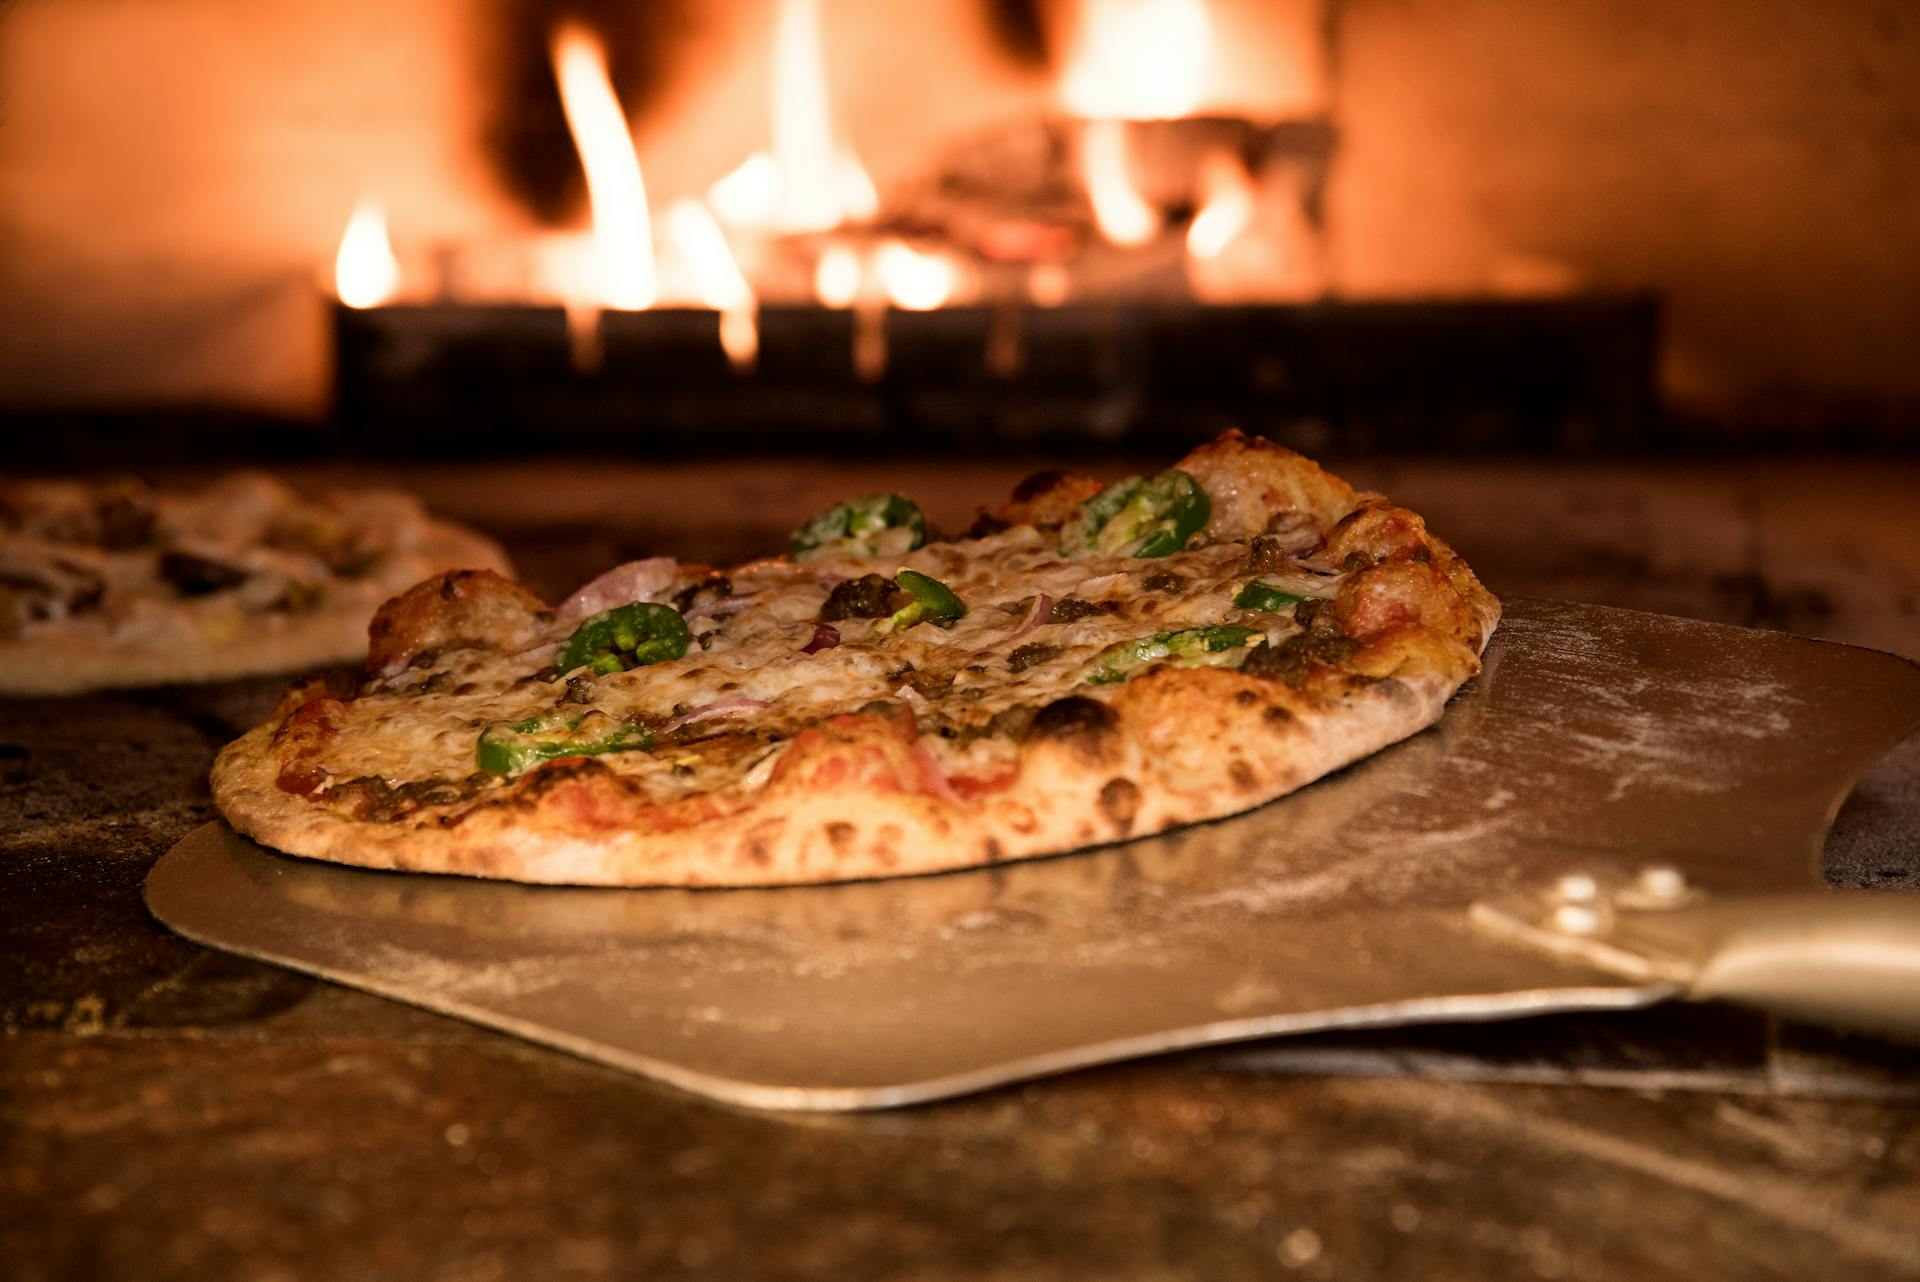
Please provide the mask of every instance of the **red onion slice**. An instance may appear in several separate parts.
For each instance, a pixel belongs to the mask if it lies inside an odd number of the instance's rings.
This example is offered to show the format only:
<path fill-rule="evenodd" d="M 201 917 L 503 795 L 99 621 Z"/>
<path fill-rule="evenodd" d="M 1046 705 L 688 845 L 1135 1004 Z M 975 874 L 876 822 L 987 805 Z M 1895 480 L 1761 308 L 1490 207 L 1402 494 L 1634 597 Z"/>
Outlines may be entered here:
<path fill-rule="evenodd" d="M 1036 595 L 1033 607 L 1021 625 L 1017 630 L 1001 640 L 997 645 L 1006 645 L 1017 641 L 1045 622 L 1055 601 L 1049 594 L 1042 592 Z"/>
<path fill-rule="evenodd" d="M 617 606 L 651 599 L 674 584 L 679 572 L 679 561 L 669 557 L 656 557 L 625 563 L 602 574 L 581 587 L 557 609 L 556 618 L 560 624 L 571 624 Z"/>
<path fill-rule="evenodd" d="M 842 642 L 839 631 L 831 625 L 823 623 L 814 623 L 812 635 L 806 644 L 801 647 L 800 653 L 814 653 L 836 647 Z"/>
<path fill-rule="evenodd" d="M 985 657 L 1016 642 L 1046 621 L 1054 603 L 1053 598 L 1048 594 L 1043 592 L 1036 595 L 1033 605 L 1017 629 L 996 641 L 983 650 L 975 652 L 975 657 Z"/>
<path fill-rule="evenodd" d="M 664 734 L 686 725 L 743 710 L 764 708 L 772 705 L 767 701 L 743 697 L 735 697 L 717 701 L 691 709 L 671 719 L 659 728 L 659 733 Z"/>

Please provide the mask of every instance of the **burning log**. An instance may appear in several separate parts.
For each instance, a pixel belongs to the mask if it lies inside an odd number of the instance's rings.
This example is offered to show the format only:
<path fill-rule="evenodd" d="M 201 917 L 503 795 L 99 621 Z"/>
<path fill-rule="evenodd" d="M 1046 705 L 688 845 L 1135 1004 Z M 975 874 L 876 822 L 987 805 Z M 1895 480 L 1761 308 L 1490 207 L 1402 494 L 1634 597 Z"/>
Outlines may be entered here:
<path fill-rule="evenodd" d="M 1318 452 L 1387 447 L 1402 451 L 1622 446 L 1644 443 L 1654 428 L 1658 306 L 1649 296 L 1590 297 L 1545 301 L 1322 302 L 1303 306 L 956 306 L 921 312 L 777 306 L 760 311 L 758 360 L 750 372 L 734 368 L 720 346 L 719 313 L 696 308 L 605 313 L 600 319 L 601 366 L 589 374 L 576 371 L 561 308 L 425 306 L 335 309 L 337 421 L 345 443 L 389 450 L 397 439 L 421 451 L 522 451 L 536 432 L 543 447 L 664 453 L 742 449 L 809 450 L 1169 448 L 1233 424 Z M 859 368 L 856 331 L 872 325 L 886 354 L 882 369 Z"/>

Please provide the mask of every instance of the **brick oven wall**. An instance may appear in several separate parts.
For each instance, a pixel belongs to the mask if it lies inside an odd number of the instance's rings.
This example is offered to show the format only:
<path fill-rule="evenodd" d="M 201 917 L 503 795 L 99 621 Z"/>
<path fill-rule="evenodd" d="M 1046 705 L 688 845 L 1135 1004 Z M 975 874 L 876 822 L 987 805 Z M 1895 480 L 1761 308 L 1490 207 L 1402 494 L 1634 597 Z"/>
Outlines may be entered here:
<path fill-rule="evenodd" d="M 1887 0 L 1338 0 L 1335 86 L 1341 146 L 1331 223 L 1340 284 L 1350 292 L 1447 290 L 1567 278 L 1601 285 L 1652 285 L 1668 299 L 1666 393 L 1682 408 L 1750 418 L 1845 410 L 1896 417 L 1920 440 L 1920 128 L 1920 10 Z"/>
<path fill-rule="evenodd" d="M 1666 393 L 1680 410 L 1744 422 L 1866 417 L 1920 440 L 1920 121 L 1920 17 L 1891 0 L 1323 0 L 1268 5 L 1275 41 L 1323 41 L 1283 65 L 1322 68 L 1339 144 L 1327 223 L 1336 287 L 1347 295 L 1506 292 L 1572 285 L 1654 288 L 1668 301 Z M 327 359 L 317 282 L 357 194 L 368 186 L 386 195 L 398 230 L 423 238 L 503 234 L 528 221 L 473 152 L 485 126 L 476 107 L 472 35 L 486 6 L 476 0 L 109 3 L 105 0 L 16 0 L 0 13 L 0 405 L 213 404 L 309 415 L 324 411 Z M 994 56 L 979 7 L 954 0 L 917 22 L 933 61 L 875 59 L 872 31 L 829 42 L 855 71 L 848 133 L 884 164 L 907 118 L 955 128 L 1041 103 L 1044 85 Z M 755 145 L 765 108 L 756 71 L 714 73 L 751 127 L 734 127 L 729 150 Z M 642 158 L 693 173 L 713 149 L 642 123 Z M 886 10 L 874 0 L 827 0 L 829 20 L 853 22 Z M 889 99 L 905 104 L 864 140 L 860 114 Z M 1242 22 L 1261 5 L 1225 0 Z"/>

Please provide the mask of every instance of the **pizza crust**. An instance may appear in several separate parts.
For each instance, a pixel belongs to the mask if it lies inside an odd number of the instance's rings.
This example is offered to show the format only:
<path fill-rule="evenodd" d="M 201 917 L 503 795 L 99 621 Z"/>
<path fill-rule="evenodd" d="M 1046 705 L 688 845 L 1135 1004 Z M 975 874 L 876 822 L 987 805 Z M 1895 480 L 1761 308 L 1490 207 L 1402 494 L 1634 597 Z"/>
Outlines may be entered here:
<path fill-rule="evenodd" d="M 1377 681 L 1337 699 L 1332 716 L 1295 715 L 1267 682 L 1224 671 L 1200 670 L 1141 677 L 1140 697 L 1126 701 L 1110 732 L 1023 745 L 1018 780 L 1004 792 L 972 803 L 895 790 L 770 790 L 729 813 L 658 833 L 567 822 L 550 813 L 496 809 L 451 829 L 367 823 L 323 809 L 276 787 L 270 725 L 256 728 L 222 754 L 214 775 L 214 795 L 235 828 L 266 845 L 315 858 L 370 868 L 462 874 L 538 883 L 613 886 L 737 886 L 815 883 L 940 872 L 1103 845 L 1245 811 L 1284 795 L 1434 723 L 1456 685 L 1435 674 Z M 1172 736 L 1184 744 L 1229 744 L 1226 752 L 1199 762 L 1190 751 L 1154 761 L 1154 748 Z"/>
<path fill-rule="evenodd" d="M 326 802 L 312 754 L 352 713 L 350 703 L 304 694 L 221 753 L 212 778 L 216 802 L 238 830 L 283 851 L 364 867 L 601 886 L 751 886 L 831 882 L 937 872 L 1084 849 L 1242 812 L 1275 799 L 1434 723 L 1458 686 L 1472 676 L 1499 617 L 1498 603 L 1414 514 L 1354 491 L 1297 455 L 1235 434 L 1188 456 L 1230 499 L 1215 512 L 1225 540 L 1248 540 L 1264 503 L 1270 529 L 1312 524 L 1312 541 L 1341 587 L 1323 611 L 1338 628 L 1338 662 L 1312 661 L 1296 680 L 1220 667 L 1154 666 L 1117 686 L 1056 686 L 988 778 L 947 778 L 917 726 L 913 698 L 903 694 L 880 707 L 848 707 L 762 743 L 741 734 L 732 759 L 739 770 L 719 786 L 666 797 L 596 757 L 554 760 L 484 794 L 479 801 L 372 820 Z M 926 549 L 920 564 L 937 573 L 972 574 L 963 545 Z M 439 592 L 409 594 L 417 602 L 484 594 L 488 584 L 448 581 Z M 414 733 L 474 736 L 450 709 Z M 701 658 L 691 651 L 671 677 L 698 678 Z M 762 562 L 733 572 L 790 572 Z M 395 770 L 408 761 L 401 751 L 382 758 Z M 400 776 L 365 767 L 375 781 Z M 861 564 L 831 566 L 854 576 Z M 510 609 L 509 584 L 496 597 Z"/>

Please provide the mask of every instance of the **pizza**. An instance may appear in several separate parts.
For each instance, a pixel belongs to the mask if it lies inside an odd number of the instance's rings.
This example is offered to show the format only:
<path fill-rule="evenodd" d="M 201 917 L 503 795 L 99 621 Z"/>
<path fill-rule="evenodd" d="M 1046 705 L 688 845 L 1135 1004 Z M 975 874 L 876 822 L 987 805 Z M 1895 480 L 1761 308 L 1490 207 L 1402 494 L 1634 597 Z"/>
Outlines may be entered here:
<path fill-rule="evenodd" d="M 297 671 L 360 658 L 370 617 L 381 603 L 427 575 L 454 567 L 506 570 L 504 553 L 478 534 L 429 518 L 414 497 L 389 490 L 364 490 L 304 499 L 265 473 L 230 473 L 198 490 L 159 490 L 138 481 L 0 480 L 0 693 L 51 694 Z"/>
<path fill-rule="evenodd" d="M 546 883 L 705 886 L 817 883 L 974 867 L 1102 845 L 1255 808 L 1432 723 L 1477 666 L 1500 609 L 1461 559 L 1411 511 L 1353 488 L 1294 451 L 1231 431 L 1156 474 L 1108 483 L 1056 471 L 1030 478 L 959 537 L 937 538 L 908 497 L 880 493 L 836 505 L 796 530 L 785 554 L 726 569 L 659 557 L 618 566 L 553 606 L 498 573 L 463 570 L 428 579 L 383 605 L 371 623 L 364 681 L 311 680 L 292 689 L 269 719 L 221 752 L 212 777 L 217 805 L 237 829 L 282 851 L 350 864 Z"/>

